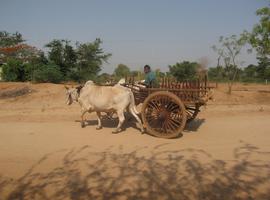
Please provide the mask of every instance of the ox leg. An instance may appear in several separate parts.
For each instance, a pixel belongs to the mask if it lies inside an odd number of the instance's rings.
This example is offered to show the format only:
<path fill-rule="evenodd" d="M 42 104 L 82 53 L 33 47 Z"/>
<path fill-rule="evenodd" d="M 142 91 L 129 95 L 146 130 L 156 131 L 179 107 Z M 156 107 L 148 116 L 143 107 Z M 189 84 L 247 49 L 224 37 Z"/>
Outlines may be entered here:
<path fill-rule="evenodd" d="M 121 127 L 125 119 L 124 114 L 124 112 L 122 111 L 117 111 L 118 119 L 119 117 L 119 122 L 117 127 L 115 131 L 111 132 L 113 133 L 117 133 L 121 131 Z"/>
<path fill-rule="evenodd" d="M 81 116 L 81 127 L 84 128 L 85 126 L 84 116 L 86 112 L 87 114 L 88 110 L 82 109 Z"/>
<path fill-rule="evenodd" d="M 98 127 L 97 125 L 96 130 L 98 130 L 102 129 L 101 120 L 101 112 L 96 112 L 98 119 Z"/>
<path fill-rule="evenodd" d="M 144 129 L 142 123 L 140 119 L 132 108 L 129 109 L 130 112 L 135 118 L 139 124 L 140 128 L 142 133 L 144 133 Z"/>

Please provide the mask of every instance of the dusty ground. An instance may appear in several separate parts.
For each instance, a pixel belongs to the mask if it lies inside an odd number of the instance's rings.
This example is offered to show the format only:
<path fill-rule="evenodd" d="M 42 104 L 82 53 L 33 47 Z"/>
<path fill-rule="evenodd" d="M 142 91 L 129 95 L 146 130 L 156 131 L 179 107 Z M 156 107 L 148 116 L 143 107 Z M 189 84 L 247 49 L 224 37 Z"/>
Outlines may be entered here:
<path fill-rule="evenodd" d="M 232 95 L 226 95 L 226 85 L 220 85 L 214 91 L 214 101 L 209 101 L 208 105 L 202 108 L 196 120 L 188 125 L 180 138 L 171 140 L 156 138 L 139 132 L 134 121 L 124 123 L 125 131 L 118 134 L 111 133 L 118 121 L 103 120 L 104 128 L 98 131 L 95 129 L 96 119 L 94 114 L 88 115 L 89 125 L 82 129 L 79 122 L 80 111 L 78 105 L 66 106 L 64 85 L 19 83 L 0 83 L 0 199 L 131 199 L 270 199 L 270 85 L 236 84 Z"/>

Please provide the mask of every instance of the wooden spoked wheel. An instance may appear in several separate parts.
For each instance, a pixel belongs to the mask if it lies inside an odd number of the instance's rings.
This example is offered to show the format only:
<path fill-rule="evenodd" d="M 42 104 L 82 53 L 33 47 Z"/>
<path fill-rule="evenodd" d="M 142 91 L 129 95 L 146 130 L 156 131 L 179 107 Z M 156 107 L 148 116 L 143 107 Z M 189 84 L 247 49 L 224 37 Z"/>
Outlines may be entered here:
<path fill-rule="evenodd" d="M 160 92 L 155 92 L 149 95 L 145 100 L 142 106 L 142 119 L 145 127 L 148 133 L 157 137 L 166 138 L 172 138 L 179 137 L 186 124 L 186 112 L 185 107 L 181 100 L 175 94 L 165 91 L 158 91 Z"/>
<path fill-rule="evenodd" d="M 195 119 L 198 114 L 200 110 L 199 109 L 200 106 L 197 104 L 193 104 L 195 105 L 187 105 L 185 106 L 187 117 L 187 123 L 188 123 Z"/>

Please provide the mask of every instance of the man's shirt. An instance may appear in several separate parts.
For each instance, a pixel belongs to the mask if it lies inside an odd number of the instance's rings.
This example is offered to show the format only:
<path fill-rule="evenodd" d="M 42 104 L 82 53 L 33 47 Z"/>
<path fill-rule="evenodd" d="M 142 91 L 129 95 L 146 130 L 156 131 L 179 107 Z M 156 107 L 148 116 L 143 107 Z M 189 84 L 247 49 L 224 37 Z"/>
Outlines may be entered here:
<path fill-rule="evenodd" d="M 158 85 L 156 78 L 156 76 L 154 72 L 151 71 L 147 73 L 145 79 L 145 84 L 149 87 L 157 87 Z"/>

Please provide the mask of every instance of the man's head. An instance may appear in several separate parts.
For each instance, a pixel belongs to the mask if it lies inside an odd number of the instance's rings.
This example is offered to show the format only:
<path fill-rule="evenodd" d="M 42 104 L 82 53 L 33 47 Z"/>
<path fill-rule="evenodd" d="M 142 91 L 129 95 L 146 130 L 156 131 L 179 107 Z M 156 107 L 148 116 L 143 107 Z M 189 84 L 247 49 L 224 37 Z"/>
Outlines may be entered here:
<path fill-rule="evenodd" d="M 144 68 L 144 73 L 148 73 L 152 70 L 151 69 L 149 65 L 145 65 Z"/>

